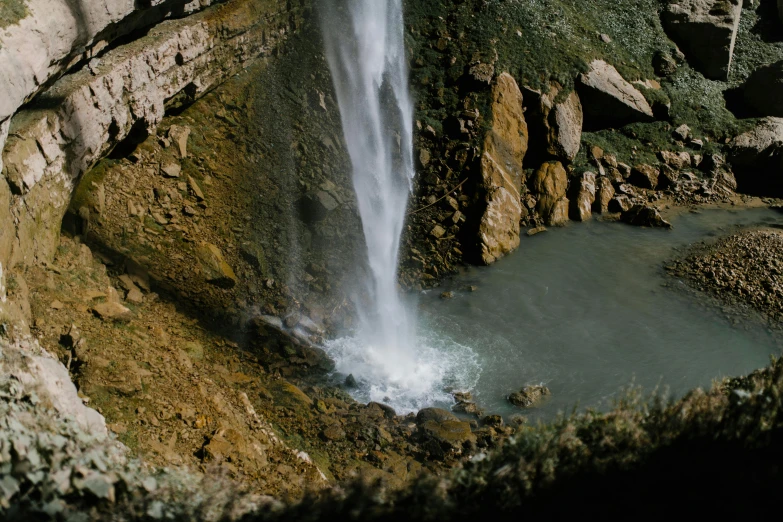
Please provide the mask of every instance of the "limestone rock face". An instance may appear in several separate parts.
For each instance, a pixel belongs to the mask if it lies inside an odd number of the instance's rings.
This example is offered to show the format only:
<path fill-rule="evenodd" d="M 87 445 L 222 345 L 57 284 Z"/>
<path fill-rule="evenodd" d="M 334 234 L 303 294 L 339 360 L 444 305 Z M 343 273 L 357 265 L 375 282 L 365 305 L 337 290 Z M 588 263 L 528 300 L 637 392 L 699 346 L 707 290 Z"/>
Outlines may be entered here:
<path fill-rule="evenodd" d="M 572 162 L 578 153 L 581 145 L 581 136 L 583 124 L 583 111 L 581 102 L 577 93 L 573 91 L 566 96 L 565 100 L 558 102 L 556 100 L 562 90 L 562 86 L 558 82 L 553 82 L 548 93 L 542 93 L 537 91 L 527 90 L 534 98 L 533 102 L 528 101 L 528 105 L 531 109 L 525 117 L 531 127 L 531 140 L 536 138 L 533 133 L 540 133 L 543 142 L 539 145 L 548 156 L 566 162 Z"/>
<path fill-rule="evenodd" d="M 664 26 L 675 42 L 681 46 L 686 56 L 699 71 L 709 78 L 717 80 L 727 80 L 730 72 L 734 48 L 741 15 L 743 0 L 670 0 L 663 13 Z"/>
<path fill-rule="evenodd" d="M 213 0 L 163 2 L 159 0 L 140 2 L 136 0 L 83 0 L 76 2 L 68 0 L 25 0 L 28 16 L 0 33 L 0 95 L 0 124 L 8 120 L 22 105 L 77 62 L 94 57 L 114 40 L 139 28 L 156 23 L 168 17 L 188 14 L 210 5 Z"/>
<path fill-rule="evenodd" d="M 228 4 L 178 20 L 165 21 L 137 40 L 108 52 L 81 70 L 62 78 L 10 121 L 10 135 L 3 152 L 4 174 L 15 196 L 11 204 L 19 240 L 12 256 L 12 264 L 48 258 L 53 254 L 61 220 L 70 199 L 74 181 L 121 141 L 133 133 L 152 132 L 164 115 L 166 106 L 197 98 L 260 56 L 272 53 L 288 31 L 269 29 L 284 27 L 298 19 L 293 12 L 282 10 L 270 12 L 275 6 L 261 0 L 237 0 Z M 180 154 L 186 152 L 186 140 L 181 132 L 175 144 Z M 0 56 L 11 49 L 9 37 L 0 40 Z M 0 115 L 0 131 L 7 127 Z M 0 82 L 5 81 L 6 75 L 0 71 Z M 95 0 L 95 4 L 104 4 L 109 0 Z M 7 63 L 0 57 L 0 69 Z M 7 111 L 16 110 L 12 103 Z"/>
<path fill-rule="evenodd" d="M 523 178 L 522 162 L 528 146 L 528 133 L 522 106 L 522 94 L 515 80 L 508 73 L 503 73 L 497 79 L 492 91 L 492 115 L 491 128 L 484 141 L 484 151 L 481 159 L 482 187 L 486 195 L 486 209 L 480 221 L 479 236 L 481 259 L 486 264 L 490 264 L 519 246 L 519 225 L 522 210 L 520 195 Z"/>
<path fill-rule="evenodd" d="M 586 221 L 592 217 L 592 209 L 596 196 L 596 178 L 594 173 L 590 172 L 586 172 L 582 174 L 581 178 L 573 190 L 571 216 L 574 221 Z"/>
<path fill-rule="evenodd" d="M 595 60 L 590 64 L 588 72 L 580 75 L 580 96 L 583 108 L 586 127 L 596 129 L 621 126 L 635 122 L 653 120 L 652 108 L 642 94 L 621 76 L 613 66 L 601 60 Z"/>
<path fill-rule="evenodd" d="M 761 115 L 768 116 L 783 117 L 783 60 L 761 68 L 753 72 L 747 81 L 744 87 L 744 98 L 746 103 Z"/>
<path fill-rule="evenodd" d="M 536 210 L 548 226 L 564 225 L 568 220 L 568 200 L 566 196 L 568 185 L 567 174 L 562 164 L 556 161 L 551 161 L 543 164 L 535 174 L 532 183 L 532 189 L 537 198 Z"/>

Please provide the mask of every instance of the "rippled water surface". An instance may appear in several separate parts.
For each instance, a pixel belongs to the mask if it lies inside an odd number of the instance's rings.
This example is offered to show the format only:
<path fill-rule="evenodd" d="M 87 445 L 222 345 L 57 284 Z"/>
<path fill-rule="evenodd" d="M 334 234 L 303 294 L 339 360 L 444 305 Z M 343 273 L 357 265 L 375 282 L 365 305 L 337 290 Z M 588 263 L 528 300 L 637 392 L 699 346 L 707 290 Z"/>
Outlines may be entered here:
<path fill-rule="evenodd" d="M 711 210 L 674 217 L 672 231 L 635 228 L 617 223 L 587 222 L 523 239 L 519 251 L 489 268 L 472 268 L 444 287 L 419 296 L 420 332 L 424 337 L 444 339 L 441 350 L 451 346 L 471 348 L 470 374 L 459 377 L 463 386 L 473 386 L 475 398 L 486 411 L 507 414 L 521 411 L 506 403 L 505 397 L 525 384 L 546 383 L 554 393 L 552 399 L 538 409 L 525 411 L 532 419 L 552 417 L 575 407 L 606 407 L 621 388 L 634 383 L 651 392 L 656 386 L 668 387 L 672 395 L 680 395 L 697 386 L 709 386 L 712 380 L 721 376 L 743 374 L 768 364 L 770 355 L 781 353 L 781 341 L 757 323 L 733 325 L 716 309 L 687 294 L 664 287 L 664 283 L 681 284 L 664 273 L 663 262 L 676 257 L 680 248 L 707 238 L 733 231 L 735 226 L 783 224 L 783 215 L 768 209 L 735 211 Z M 454 290 L 455 299 L 445 300 L 438 297 L 443 290 Z"/>

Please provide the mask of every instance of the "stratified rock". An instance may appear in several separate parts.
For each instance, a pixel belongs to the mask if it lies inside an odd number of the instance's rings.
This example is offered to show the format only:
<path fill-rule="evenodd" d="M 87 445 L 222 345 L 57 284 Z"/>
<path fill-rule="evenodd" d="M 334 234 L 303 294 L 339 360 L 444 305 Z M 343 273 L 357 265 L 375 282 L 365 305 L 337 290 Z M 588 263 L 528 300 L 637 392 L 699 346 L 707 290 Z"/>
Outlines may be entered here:
<path fill-rule="evenodd" d="M 687 58 L 697 70 L 709 78 L 717 80 L 727 80 L 730 72 L 735 42 L 742 9 L 742 0 L 670 0 L 663 13 L 664 26 L 671 37 L 683 50 Z"/>
<path fill-rule="evenodd" d="M 601 60 L 595 60 L 590 64 L 588 72 L 580 75 L 580 96 L 585 116 L 585 126 L 594 129 L 623 126 L 629 123 L 644 121 L 650 121 L 654 118 L 652 109 L 642 93 L 625 80 L 613 66 Z"/>
<path fill-rule="evenodd" d="M 583 121 L 583 109 L 578 95 L 575 90 L 571 92 L 561 101 L 556 101 L 562 90 L 562 86 L 558 82 L 554 82 L 550 85 L 549 92 L 543 93 L 529 89 L 526 90 L 526 98 L 531 98 L 526 103 L 528 110 L 526 114 L 526 119 L 531 128 L 531 146 L 541 147 L 544 153 L 551 157 L 564 162 L 572 162 L 580 150 Z M 533 142 L 539 135 L 544 143 L 537 144 Z"/>
<path fill-rule="evenodd" d="M 654 189 L 658 186 L 658 180 L 660 173 L 659 169 L 649 165 L 641 164 L 633 167 L 629 181 L 633 185 L 641 188 Z"/>
<path fill-rule="evenodd" d="M 222 253 L 218 247 L 209 243 L 201 242 L 196 249 L 196 255 L 203 272 L 205 279 L 210 283 L 221 288 L 233 288 L 237 282 L 237 278 L 232 269 L 226 262 L 223 257 Z"/>
<path fill-rule="evenodd" d="M 519 246 L 519 226 L 522 210 L 520 199 L 520 194 L 523 178 L 522 162 L 528 146 L 528 132 L 523 112 L 521 92 L 515 80 L 508 73 L 503 73 L 498 78 L 492 90 L 492 120 L 490 129 L 484 140 L 484 149 L 481 160 L 482 188 L 485 195 L 486 209 L 481 219 L 479 229 L 479 238 L 481 258 L 486 265 L 491 263 Z"/>
<path fill-rule="evenodd" d="M 579 180 L 575 184 L 571 200 L 572 205 L 571 214 L 571 218 L 576 221 L 586 221 L 592 217 L 592 209 L 596 196 L 596 178 L 594 173 L 590 172 L 584 172 Z"/>
<path fill-rule="evenodd" d="M 783 61 L 777 62 L 760 68 L 753 72 L 745 83 L 744 90 L 744 99 L 747 105 L 752 108 L 759 114 L 763 116 L 770 116 L 783 117 Z"/>
<path fill-rule="evenodd" d="M 568 200 L 566 196 L 568 184 L 567 174 L 562 164 L 556 161 L 551 161 L 543 164 L 534 175 L 532 182 L 532 190 L 537 198 L 536 210 L 548 226 L 555 226 L 565 224 L 568 220 Z"/>
<path fill-rule="evenodd" d="M 635 205 L 621 215 L 622 221 L 635 226 L 664 228 L 672 228 L 671 224 L 662 218 L 658 210 L 652 207 L 644 205 Z"/>
<path fill-rule="evenodd" d="M 551 395 L 549 388 L 543 385 L 531 385 L 523 388 L 518 392 L 513 393 L 507 397 L 509 402 L 520 407 L 532 407 L 539 403 L 544 397 Z"/>
<path fill-rule="evenodd" d="M 608 177 L 602 176 L 597 179 L 596 196 L 593 208 L 594 212 L 603 214 L 609 211 L 609 205 L 615 194 L 615 190 L 610 179 Z"/>

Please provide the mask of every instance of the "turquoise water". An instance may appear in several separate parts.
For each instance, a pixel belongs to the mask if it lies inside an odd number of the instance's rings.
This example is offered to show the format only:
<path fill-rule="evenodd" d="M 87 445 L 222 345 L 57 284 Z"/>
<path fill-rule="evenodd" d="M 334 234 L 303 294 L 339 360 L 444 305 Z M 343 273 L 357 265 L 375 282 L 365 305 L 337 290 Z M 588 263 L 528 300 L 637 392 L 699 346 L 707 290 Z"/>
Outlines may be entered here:
<path fill-rule="evenodd" d="M 737 210 L 707 210 L 674 217 L 672 231 L 637 228 L 618 223 L 587 222 L 523 239 L 519 251 L 490 267 L 472 268 L 439 289 L 418 296 L 421 336 L 443 340 L 444 359 L 448 359 L 448 346 L 458 346 L 463 358 L 465 346 L 473 350 L 469 366 L 453 383 L 459 388 L 471 387 L 477 402 L 489 413 L 523 413 L 531 419 L 548 419 L 577 407 L 606 408 L 622 389 L 634 384 L 651 393 L 656 387 L 676 397 L 695 387 L 708 387 L 716 377 L 742 375 L 767 364 L 770 356 L 781 354 L 782 341 L 758 322 L 746 321 L 733 326 L 716 306 L 704 306 L 707 301 L 665 286 L 683 284 L 665 273 L 662 265 L 688 245 L 736 230 L 737 226 L 783 224 L 783 215 L 767 209 Z M 522 411 L 511 405 L 504 398 L 524 385 L 544 382 L 554 394 L 542 407 Z M 454 290 L 454 299 L 440 299 L 441 291 Z"/>

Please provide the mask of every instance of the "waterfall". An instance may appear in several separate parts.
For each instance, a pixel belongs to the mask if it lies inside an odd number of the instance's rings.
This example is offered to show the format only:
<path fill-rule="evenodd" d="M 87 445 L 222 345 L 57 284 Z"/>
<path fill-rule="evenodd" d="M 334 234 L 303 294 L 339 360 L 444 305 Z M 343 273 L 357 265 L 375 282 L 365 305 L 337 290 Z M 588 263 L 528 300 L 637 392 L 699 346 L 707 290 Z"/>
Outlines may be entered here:
<path fill-rule="evenodd" d="M 353 375 L 365 385 L 366 399 L 393 402 L 399 409 L 410 410 L 434 399 L 442 387 L 445 369 L 443 358 L 438 356 L 417 337 L 415 321 L 397 290 L 397 275 L 400 239 L 414 172 L 413 157 L 413 105 L 408 89 L 408 69 L 404 43 L 402 0 L 321 0 L 322 32 L 340 112 L 344 135 L 353 168 L 353 181 L 366 244 L 369 275 L 366 282 L 367 301 L 358 305 L 360 326 L 356 337 L 334 341 L 326 345 L 340 372 Z"/>

